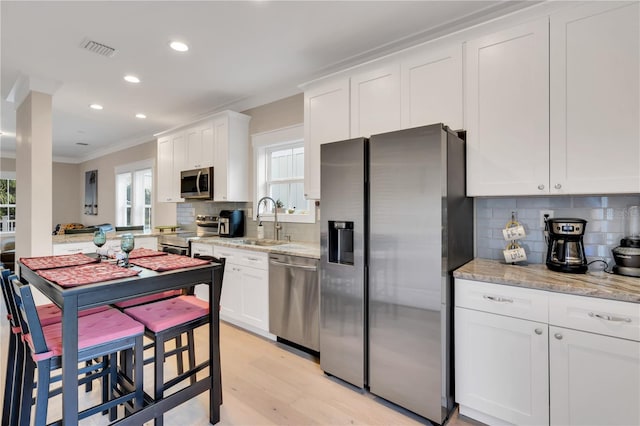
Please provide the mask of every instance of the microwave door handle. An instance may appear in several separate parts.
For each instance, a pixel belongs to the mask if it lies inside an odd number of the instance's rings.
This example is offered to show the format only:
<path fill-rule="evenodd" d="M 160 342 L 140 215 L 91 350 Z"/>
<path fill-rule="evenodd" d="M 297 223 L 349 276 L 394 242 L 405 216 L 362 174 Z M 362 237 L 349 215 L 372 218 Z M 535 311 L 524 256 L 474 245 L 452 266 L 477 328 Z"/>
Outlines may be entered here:
<path fill-rule="evenodd" d="M 202 171 L 198 171 L 196 182 L 196 188 L 199 196 L 200 194 L 201 196 L 200 191 L 200 179 Z"/>

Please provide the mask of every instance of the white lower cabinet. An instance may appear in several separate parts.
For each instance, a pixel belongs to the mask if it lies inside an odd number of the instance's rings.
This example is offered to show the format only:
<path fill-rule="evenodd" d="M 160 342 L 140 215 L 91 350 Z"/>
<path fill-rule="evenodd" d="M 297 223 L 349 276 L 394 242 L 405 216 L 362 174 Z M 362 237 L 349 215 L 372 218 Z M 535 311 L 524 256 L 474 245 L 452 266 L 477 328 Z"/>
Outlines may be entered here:
<path fill-rule="evenodd" d="M 275 339 L 269 332 L 269 300 L 268 290 L 269 286 L 268 257 L 266 253 L 245 250 L 231 249 L 226 247 L 214 246 L 214 256 L 225 258 L 225 268 L 221 298 L 221 305 L 220 316 L 223 320 L 268 338 Z"/>
<path fill-rule="evenodd" d="M 550 340 L 550 419 L 552 425 L 618 425 L 622 426 L 640 425 L 640 342 L 633 341 L 563 328 L 551 326 L 549 330 Z"/>
<path fill-rule="evenodd" d="M 549 423 L 548 392 L 548 328 L 546 324 L 462 308 L 455 308 L 456 334 L 455 338 L 456 362 L 456 399 L 460 405 L 460 413 L 489 424 L 498 423 L 492 417 L 500 419 L 507 423 L 526 425 L 540 425 Z"/>
<path fill-rule="evenodd" d="M 455 391 L 461 414 L 489 424 L 556 425 L 640 425 L 640 308 L 640 304 L 557 293 L 461 279 L 455 279 Z"/>

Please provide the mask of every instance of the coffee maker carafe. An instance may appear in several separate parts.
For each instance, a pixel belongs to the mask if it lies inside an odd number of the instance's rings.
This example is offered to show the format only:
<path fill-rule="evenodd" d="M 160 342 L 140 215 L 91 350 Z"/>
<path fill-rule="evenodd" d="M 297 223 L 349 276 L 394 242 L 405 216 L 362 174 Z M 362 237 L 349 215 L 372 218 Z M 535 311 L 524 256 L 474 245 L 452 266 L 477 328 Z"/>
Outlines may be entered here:
<path fill-rule="evenodd" d="M 586 257 L 584 250 L 583 238 L 587 221 L 582 219 L 568 218 L 555 218 L 546 220 L 547 241 L 548 245 L 546 260 L 546 264 L 549 269 L 560 272 L 577 273 L 585 273 L 588 269 Z"/>

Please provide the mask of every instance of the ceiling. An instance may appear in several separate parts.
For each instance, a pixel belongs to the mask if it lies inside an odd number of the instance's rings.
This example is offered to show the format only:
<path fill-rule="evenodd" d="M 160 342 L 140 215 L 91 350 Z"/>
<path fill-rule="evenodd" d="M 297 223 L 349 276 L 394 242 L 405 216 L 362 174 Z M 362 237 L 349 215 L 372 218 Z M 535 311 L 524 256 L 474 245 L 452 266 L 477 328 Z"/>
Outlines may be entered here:
<path fill-rule="evenodd" d="M 15 152 L 15 104 L 9 101 L 12 89 L 21 76 L 57 87 L 53 95 L 53 154 L 56 161 L 81 162 L 115 150 L 154 139 L 153 134 L 192 121 L 210 113 L 225 109 L 244 110 L 298 93 L 300 84 L 330 73 L 526 6 L 527 2 L 503 1 L 198 1 L 107 1 L 4 1 L 0 2 L 1 24 L 1 149 L 4 156 Z M 79 48 L 86 38 L 116 49 L 111 58 Z M 187 53 L 176 53 L 167 46 L 174 38 L 185 42 L 191 47 Z M 127 83 L 122 77 L 132 73 L 142 79 L 140 84 Z M 88 108 L 93 103 L 104 105 L 103 111 Z M 146 119 L 135 118 L 135 113 L 145 113 Z"/>

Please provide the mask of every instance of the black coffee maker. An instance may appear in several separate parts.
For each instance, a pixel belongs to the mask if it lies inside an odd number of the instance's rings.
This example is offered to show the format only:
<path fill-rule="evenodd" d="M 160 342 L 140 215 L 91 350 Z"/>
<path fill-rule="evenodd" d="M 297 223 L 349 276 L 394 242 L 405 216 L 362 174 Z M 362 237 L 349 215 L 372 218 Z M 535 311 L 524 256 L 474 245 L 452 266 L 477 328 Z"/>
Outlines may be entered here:
<path fill-rule="evenodd" d="M 584 250 L 583 238 L 587 222 L 586 220 L 573 218 L 555 218 L 546 220 L 546 236 L 548 246 L 546 260 L 546 264 L 549 269 L 560 272 L 575 273 L 585 273 L 588 269 L 586 257 Z"/>

